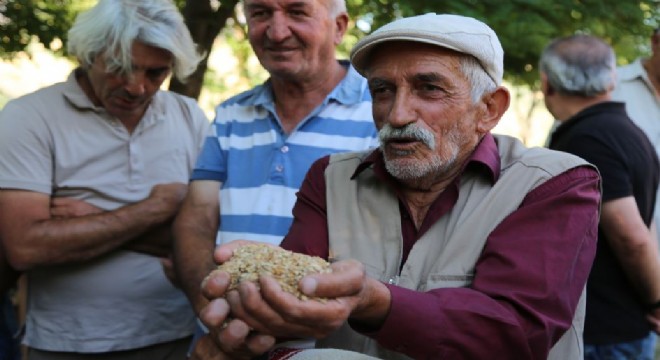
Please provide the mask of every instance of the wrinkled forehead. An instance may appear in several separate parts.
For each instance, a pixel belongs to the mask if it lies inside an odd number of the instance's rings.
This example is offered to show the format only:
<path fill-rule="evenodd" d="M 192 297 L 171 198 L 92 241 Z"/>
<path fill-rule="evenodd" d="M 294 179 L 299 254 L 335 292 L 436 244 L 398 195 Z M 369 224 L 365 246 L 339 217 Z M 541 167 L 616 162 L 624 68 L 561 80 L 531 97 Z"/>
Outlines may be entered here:
<path fill-rule="evenodd" d="M 434 45 L 417 42 L 407 41 L 389 41 L 374 45 L 365 56 L 363 63 L 365 74 L 372 72 L 375 67 L 396 62 L 400 63 L 404 66 L 412 69 L 424 65 L 429 65 L 431 64 L 448 68 L 457 69 L 460 64 L 460 59 L 466 55 L 451 49 Z"/>

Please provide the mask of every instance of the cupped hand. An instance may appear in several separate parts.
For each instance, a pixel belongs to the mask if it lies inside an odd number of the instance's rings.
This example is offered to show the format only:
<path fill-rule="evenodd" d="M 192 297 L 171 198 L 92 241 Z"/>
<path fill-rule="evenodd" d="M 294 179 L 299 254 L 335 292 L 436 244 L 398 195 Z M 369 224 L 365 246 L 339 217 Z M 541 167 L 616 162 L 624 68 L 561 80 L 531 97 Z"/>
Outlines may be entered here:
<path fill-rule="evenodd" d="M 362 264 L 352 259 L 332 264 L 333 273 L 308 275 L 300 281 L 301 292 L 310 297 L 324 297 L 325 301 L 299 299 L 295 296 L 282 290 L 279 284 L 270 276 L 261 276 L 258 284 L 246 282 L 240 284 L 237 291 L 227 292 L 226 300 L 234 317 L 242 320 L 249 326 L 259 332 L 281 337 L 323 338 L 336 330 L 351 316 L 358 315 L 364 309 L 369 309 L 373 301 L 371 288 L 378 283 L 367 277 Z M 386 313 L 376 315 L 384 317 Z"/>
<path fill-rule="evenodd" d="M 262 354 L 272 348 L 275 343 L 275 337 L 253 331 L 246 323 L 238 319 L 229 319 L 230 311 L 228 303 L 225 299 L 220 298 L 211 301 L 204 307 L 200 313 L 200 319 L 209 330 L 209 333 L 203 343 L 196 345 L 195 352 L 198 359 L 249 359 Z"/>

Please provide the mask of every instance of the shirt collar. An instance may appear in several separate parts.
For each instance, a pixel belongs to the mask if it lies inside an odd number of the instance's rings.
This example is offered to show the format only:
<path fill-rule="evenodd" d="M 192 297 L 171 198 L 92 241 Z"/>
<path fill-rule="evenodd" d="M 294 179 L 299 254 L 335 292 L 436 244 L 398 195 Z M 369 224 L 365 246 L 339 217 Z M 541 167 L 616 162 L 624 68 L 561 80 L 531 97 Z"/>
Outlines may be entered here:
<path fill-rule="evenodd" d="M 640 78 L 647 80 L 647 74 L 643 66 L 641 58 L 638 58 L 632 63 L 626 66 L 619 68 L 617 72 L 617 77 L 618 75 L 620 81 L 629 81 L 634 80 Z"/>
<path fill-rule="evenodd" d="M 492 134 L 488 133 L 481 140 L 468 160 L 462 173 L 467 171 L 483 169 L 482 173 L 494 184 L 499 179 L 501 168 L 501 162 L 499 152 L 495 138 Z M 384 161 L 382 153 L 380 149 L 375 149 L 357 167 L 351 178 L 352 180 L 365 170 L 371 167 L 378 178 L 382 180 L 391 181 L 395 181 L 392 177 L 385 169 Z"/>
<path fill-rule="evenodd" d="M 326 97 L 324 101 L 324 105 L 331 101 L 335 101 L 341 104 L 348 105 L 358 104 L 363 101 L 367 87 L 366 82 L 362 76 L 353 68 L 347 60 L 340 60 L 339 63 L 347 69 L 347 74 L 333 90 Z M 275 101 L 274 100 L 271 79 L 269 79 L 263 84 L 255 88 L 250 97 L 245 100 L 244 104 L 250 106 L 267 106 Z"/>
<path fill-rule="evenodd" d="M 65 81 L 63 95 L 73 106 L 80 110 L 91 110 L 96 112 L 100 112 L 104 111 L 102 107 L 94 105 L 93 103 L 85 93 L 77 81 L 77 76 L 83 71 L 81 68 L 77 68 L 71 72 Z"/>
<path fill-rule="evenodd" d="M 560 123 L 552 133 L 550 138 L 552 144 L 552 139 L 559 137 L 584 119 L 603 113 L 616 114 L 625 114 L 625 105 L 623 102 L 613 101 L 605 101 L 588 106 L 564 121 Z"/>

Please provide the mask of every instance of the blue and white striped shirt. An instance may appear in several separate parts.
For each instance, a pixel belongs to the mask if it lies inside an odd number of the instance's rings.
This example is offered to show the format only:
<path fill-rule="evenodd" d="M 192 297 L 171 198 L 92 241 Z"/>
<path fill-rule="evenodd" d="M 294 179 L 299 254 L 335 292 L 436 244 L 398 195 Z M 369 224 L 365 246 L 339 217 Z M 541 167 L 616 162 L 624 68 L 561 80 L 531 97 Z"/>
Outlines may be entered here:
<path fill-rule="evenodd" d="M 296 199 L 296 194 L 311 164 L 318 158 L 337 152 L 364 150 L 378 145 L 377 134 L 371 115 L 371 99 L 365 80 L 351 66 L 345 77 L 316 109 L 310 114 L 289 134 L 284 133 L 275 111 L 272 90 L 269 82 L 227 100 L 216 108 L 216 117 L 212 124 L 215 135 L 207 138 L 192 175 L 191 180 L 214 180 L 222 182 L 220 194 L 220 226 L 216 240 L 218 244 L 237 239 L 249 239 L 279 244 L 290 227 L 292 220 L 292 209 Z"/>

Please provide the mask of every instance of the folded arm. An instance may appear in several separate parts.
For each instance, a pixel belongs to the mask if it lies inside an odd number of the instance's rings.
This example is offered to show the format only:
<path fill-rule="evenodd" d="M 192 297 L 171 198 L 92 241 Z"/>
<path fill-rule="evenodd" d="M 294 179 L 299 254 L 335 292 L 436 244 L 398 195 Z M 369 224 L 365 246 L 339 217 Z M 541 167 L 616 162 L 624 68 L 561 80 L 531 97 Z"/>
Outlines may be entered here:
<path fill-rule="evenodd" d="M 148 198 L 112 211 L 92 211 L 90 207 L 78 206 L 79 210 L 57 210 L 53 213 L 50 195 L 31 191 L 4 189 L 0 191 L 0 234 L 9 263 L 17 270 L 25 271 L 35 267 L 85 261 L 89 260 L 125 245 L 154 228 L 171 221 L 188 187 L 184 184 L 173 183 L 154 186 Z"/>

